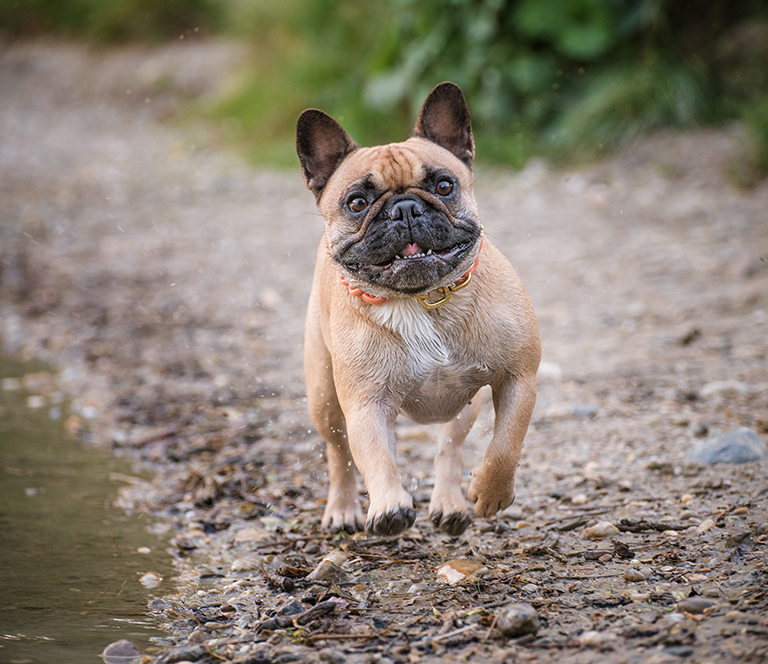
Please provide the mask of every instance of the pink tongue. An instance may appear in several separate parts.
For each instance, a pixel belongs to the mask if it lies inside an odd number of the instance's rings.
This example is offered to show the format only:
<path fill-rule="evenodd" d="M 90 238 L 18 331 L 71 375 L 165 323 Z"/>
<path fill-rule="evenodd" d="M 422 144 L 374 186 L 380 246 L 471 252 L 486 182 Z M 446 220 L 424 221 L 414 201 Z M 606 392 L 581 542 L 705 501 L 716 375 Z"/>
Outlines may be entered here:
<path fill-rule="evenodd" d="M 411 256 L 420 253 L 422 253 L 421 249 L 417 243 L 413 243 L 407 245 L 403 250 L 403 255 L 407 256 Z"/>

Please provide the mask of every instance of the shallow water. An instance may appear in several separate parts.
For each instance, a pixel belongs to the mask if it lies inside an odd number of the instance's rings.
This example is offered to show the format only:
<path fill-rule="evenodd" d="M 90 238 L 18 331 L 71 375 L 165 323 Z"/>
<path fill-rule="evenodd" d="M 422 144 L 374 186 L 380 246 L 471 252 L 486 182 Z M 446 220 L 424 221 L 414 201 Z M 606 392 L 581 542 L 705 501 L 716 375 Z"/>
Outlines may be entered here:
<path fill-rule="evenodd" d="M 76 664 L 99 663 L 101 651 L 111 642 L 125 637 L 144 649 L 152 636 L 162 635 L 146 612 L 147 601 L 166 593 L 171 571 L 163 537 L 147 532 L 147 515 L 128 515 L 111 505 L 120 484 L 110 479 L 110 472 L 131 473 L 130 469 L 107 451 L 81 445 L 65 432 L 62 422 L 67 416 L 65 404 L 57 404 L 56 394 L 43 396 L 17 389 L 11 380 L 0 386 L 0 662 L 7 664 Z M 0 377 L 20 376 L 33 370 L 30 366 L 1 360 Z M 167 579 L 157 588 L 149 591 L 139 583 L 140 575 L 152 570 Z M 141 547 L 151 548 L 151 553 L 139 553 Z"/>

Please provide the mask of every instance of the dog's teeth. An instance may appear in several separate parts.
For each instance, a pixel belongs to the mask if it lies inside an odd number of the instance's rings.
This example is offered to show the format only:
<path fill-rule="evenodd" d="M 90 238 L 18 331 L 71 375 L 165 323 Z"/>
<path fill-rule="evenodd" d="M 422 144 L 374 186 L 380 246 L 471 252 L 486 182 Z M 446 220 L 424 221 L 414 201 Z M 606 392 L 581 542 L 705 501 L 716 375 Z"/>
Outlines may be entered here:
<path fill-rule="evenodd" d="M 426 252 L 426 256 L 428 256 L 432 254 L 432 250 L 430 249 Z"/>

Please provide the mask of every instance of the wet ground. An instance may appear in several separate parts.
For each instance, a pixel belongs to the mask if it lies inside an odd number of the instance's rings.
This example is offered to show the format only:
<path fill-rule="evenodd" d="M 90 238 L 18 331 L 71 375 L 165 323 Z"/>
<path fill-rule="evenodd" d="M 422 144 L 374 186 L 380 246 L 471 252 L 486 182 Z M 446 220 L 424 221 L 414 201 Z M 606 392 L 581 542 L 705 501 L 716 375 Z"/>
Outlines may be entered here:
<path fill-rule="evenodd" d="M 164 523 L 153 522 L 145 513 L 128 514 L 112 504 L 119 488 L 130 475 L 131 466 L 106 449 L 81 444 L 66 432 L 63 423 L 68 416 L 66 403 L 48 371 L 27 364 L 0 362 L 0 506 L 0 571 L 0 661 L 33 664 L 41 663 L 80 664 L 94 660 L 108 642 L 123 638 L 147 647 L 150 637 L 162 635 L 155 618 L 147 614 L 146 605 L 163 590 L 145 588 L 148 572 L 167 579 L 171 573 Z"/>
<path fill-rule="evenodd" d="M 766 561 L 768 490 L 765 460 L 708 466 L 689 462 L 693 446 L 744 427 L 764 445 L 768 427 L 768 186 L 739 190 L 730 181 L 745 149 L 737 128 L 655 136 L 609 161 L 577 170 L 557 170 L 535 162 L 519 174 L 478 168 L 476 192 L 486 232 L 517 267 L 537 311 L 544 349 L 538 400 L 518 476 L 516 504 L 494 519 L 477 521 L 457 540 L 435 533 L 426 517 L 435 445 L 434 431 L 405 422 L 398 424 L 398 458 L 419 511 L 415 527 L 396 540 L 327 535 L 318 528 L 326 493 L 322 446 L 307 417 L 301 363 L 303 317 L 321 224 L 298 172 L 255 171 L 221 149 L 215 127 L 176 123 L 174 113 L 186 98 L 210 95 L 241 55 L 229 44 L 182 45 L 154 50 L 92 51 L 75 46 L 28 44 L 4 48 L 0 66 L 0 148 L 2 340 L 7 353 L 44 359 L 60 369 L 59 382 L 74 404 L 70 427 L 141 463 L 155 479 L 126 486 L 120 504 L 164 519 L 173 527 L 177 580 L 156 612 L 169 632 L 146 656 L 161 661 L 347 661 L 720 662 L 765 661 L 768 648 Z M 539 630 L 510 637 L 500 631 L 513 600 L 536 610 Z M 488 442 L 492 415 L 486 406 L 466 445 L 465 464 L 472 468 Z M 461 558 L 475 574 L 452 586 L 437 577 L 439 565 Z"/>

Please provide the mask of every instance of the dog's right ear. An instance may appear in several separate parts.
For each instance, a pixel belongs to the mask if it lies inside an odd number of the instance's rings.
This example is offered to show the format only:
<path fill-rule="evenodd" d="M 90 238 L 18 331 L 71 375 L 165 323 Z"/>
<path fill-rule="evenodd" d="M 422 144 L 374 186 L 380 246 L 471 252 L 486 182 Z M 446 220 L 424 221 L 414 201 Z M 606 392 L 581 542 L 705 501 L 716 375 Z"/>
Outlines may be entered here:
<path fill-rule="evenodd" d="M 307 109 L 299 117 L 297 123 L 296 148 L 307 187 L 313 191 L 318 200 L 325 186 L 333 173 L 344 158 L 358 146 L 338 123 L 325 113 L 316 109 Z"/>

